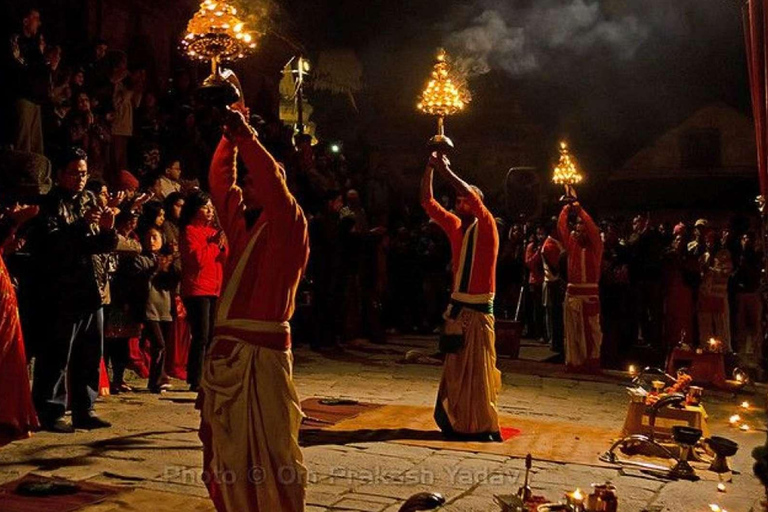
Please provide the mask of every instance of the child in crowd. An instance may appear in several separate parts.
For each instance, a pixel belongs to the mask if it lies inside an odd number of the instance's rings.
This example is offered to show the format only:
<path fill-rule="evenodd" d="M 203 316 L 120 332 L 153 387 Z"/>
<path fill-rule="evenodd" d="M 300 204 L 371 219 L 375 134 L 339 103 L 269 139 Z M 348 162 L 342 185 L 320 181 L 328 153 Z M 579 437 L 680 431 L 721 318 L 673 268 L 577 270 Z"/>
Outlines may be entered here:
<path fill-rule="evenodd" d="M 150 367 L 148 389 L 154 393 L 160 393 L 170 388 L 169 379 L 165 372 L 166 342 L 172 335 L 173 322 L 172 311 L 172 292 L 179 282 L 180 272 L 178 261 L 165 245 L 161 229 L 157 226 L 151 225 L 146 228 L 142 238 L 144 252 L 134 260 L 134 269 L 141 284 L 141 288 L 144 292 L 144 336 L 150 341 Z"/>

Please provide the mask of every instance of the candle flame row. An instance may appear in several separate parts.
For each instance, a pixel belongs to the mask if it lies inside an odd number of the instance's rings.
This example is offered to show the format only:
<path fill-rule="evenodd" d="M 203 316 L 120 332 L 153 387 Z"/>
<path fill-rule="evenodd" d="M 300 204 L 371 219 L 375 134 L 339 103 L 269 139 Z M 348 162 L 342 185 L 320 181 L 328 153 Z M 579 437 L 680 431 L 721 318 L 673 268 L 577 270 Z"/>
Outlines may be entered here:
<path fill-rule="evenodd" d="M 231 60 L 244 57 L 248 52 L 256 47 L 256 35 L 247 29 L 244 21 L 237 16 L 238 12 L 236 8 L 223 0 L 204 0 L 200 5 L 199 9 L 189 21 L 187 27 L 187 32 L 182 41 L 181 46 L 189 57 L 204 60 L 214 57 Z"/>
<path fill-rule="evenodd" d="M 439 49 L 429 82 L 423 92 L 417 105 L 417 109 L 427 114 L 442 117 L 452 115 L 463 111 L 469 100 L 468 91 L 460 85 L 458 79 L 452 75 L 445 50 Z"/>
<path fill-rule="evenodd" d="M 575 160 L 568 150 L 568 146 L 565 141 L 561 141 L 559 147 L 560 156 L 558 164 L 555 166 L 552 181 L 557 184 L 562 185 L 574 185 L 580 183 L 583 179 L 583 175 L 579 172 Z"/>

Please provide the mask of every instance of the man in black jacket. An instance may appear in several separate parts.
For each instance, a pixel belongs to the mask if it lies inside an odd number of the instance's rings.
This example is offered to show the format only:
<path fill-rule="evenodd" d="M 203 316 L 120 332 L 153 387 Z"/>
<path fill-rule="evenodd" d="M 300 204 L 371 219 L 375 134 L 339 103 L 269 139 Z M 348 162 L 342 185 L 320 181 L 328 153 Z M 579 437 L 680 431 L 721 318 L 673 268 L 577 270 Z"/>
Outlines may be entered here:
<path fill-rule="evenodd" d="M 92 429 L 111 426 L 94 414 L 93 407 L 98 394 L 99 372 L 103 346 L 103 305 L 107 291 L 108 277 L 103 255 L 114 250 L 117 244 L 113 212 L 100 204 L 92 192 L 85 190 L 88 172 L 85 152 L 73 148 L 65 157 L 59 170 L 57 186 L 44 198 L 34 236 L 32 250 L 44 289 L 39 289 L 48 313 L 53 316 L 46 346 L 41 346 L 37 354 L 34 372 L 33 397 L 43 429 L 64 433 L 74 432 L 74 428 Z M 63 420 L 68 402 L 72 410 L 72 426 Z"/>

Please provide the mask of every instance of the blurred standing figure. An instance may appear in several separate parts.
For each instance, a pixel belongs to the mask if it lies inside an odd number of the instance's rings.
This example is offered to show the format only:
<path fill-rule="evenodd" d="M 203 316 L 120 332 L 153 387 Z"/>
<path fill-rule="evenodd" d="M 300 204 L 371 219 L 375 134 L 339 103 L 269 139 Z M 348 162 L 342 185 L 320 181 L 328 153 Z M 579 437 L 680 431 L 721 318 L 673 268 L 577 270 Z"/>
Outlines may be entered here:
<path fill-rule="evenodd" d="M 529 316 L 530 321 L 529 326 L 528 337 L 536 339 L 543 339 L 544 335 L 544 309 L 542 296 L 543 294 L 544 272 L 542 253 L 542 247 L 547 235 L 543 227 L 537 227 L 533 238 L 526 248 L 525 259 L 526 266 L 528 267 L 528 284 L 530 301 L 529 304 L 531 314 Z"/>
<path fill-rule="evenodd" d="M 627 248 L 622 244 L 615 227 L 610 223 L 605 226 L 603 233 L 604 249 L 602 261 L 601 276 L 599 285 L 601 305 L 601 325 L 603 332 L 603 342 L 601 352 L 601 360 L 604 368 L 620 368 L 636 333 L 632 322 L 634 311 L 634 301 L 631 293 L 629 271 L 629 259 Z"/>
<path fill-rule="evenodd" d="M 133 134 L 133 117 L 134 109 L 139 107 L 141 100 L 141 79 L 137 80 L 130 88 L 126 82 L 129 73 L 127 56 L 124 52 L 114 51 L 111 55 L 111 68 L 109 78 L 112 92 L 111 97 L 111 114 L 112 127 L 110 151 L 110 164 L 106 178 L 110 184 L 114 184 L 117 175 L 120 171 L 128 168 L 128 149 L 129 141 Z M 140 78 L 141 74 L 135 75 Z"/>
<path fill-rule="evenodd" d="M 565 269 L 567 265 L 564 261 L 567 256 L 565 249 L 559 240 L 556 230 L 551 230 L 543 244 L 542 251 L 542 261 L 544 273 L 543 296 L 543 302 L 546 313 L 547 338 L 552 350 L 558 354 L 558 362 L 564 362 L 564 330 L 563 307 L 566 283 Z"/>
<path fill-rule="evenodd" d="M 602 333 L 600 322 L 599 282 L 603 249 L 603 245 L 598 226 L 578 202 L 563 206 L 558 222 L 558 230 L 568 255 L 568 284 L 565 300 L 566 365 L 570 370 L 593 372 L 599 371 L 602 340 Z M 569 229 L 569 217 L 572 213 L 574 217 L 573 229 Z"/>
<path fill-rule="evenodd" d="M 693 343 L 695 335 L 694 317 L 696 312 L 695 303 L 695 290 L 700 278 L 697 258 L 688 252 L 686 241 L 681 229 L 675 228 L 676 237 L 671 247 L 665 255 L 663 268 L 664 298 L 664 326 L 663 335 L 665 350 L 662 355 L 682 341 L 689 344 Z"/>
<path fill-rule="evenodd" d="M 724 347 L 728 351 L 732 351 L 730 328 L 730 318 L 728 298 L 728 281 L 733 269 L 733 263 L 729 251 L 725 248 L 721 248 L 718 243 L 717 234 L 714 230 L 708 230 L 704 236 L 705 245 L 704 252 L 699 259 L 702 277 L 698 297 L 698 315 L 699 337 L 700 346 L 705 346 L 709 339 L 713 338 L 722 342 Z"/>
<path fill-rule="evenodd" d="M 10 40 L 11 74 L 4 79 L 14 80 L 14 94 L 15 126 L 12 135 L 12 141 L 16 150 L 43 154 L 43 134 L 41 105 L 47 101 L 50 87 L 50 76 L 44 55 L 45 43 L 39 31 L 41 24 L 39 11 L 30 7 L 24 14 L 20 33 L 13 34 Z"/>
<path fill-rule="evenodd" d="M 762 257 L 755 248 L 754 233 L 750 232 L 742 235 L 741 244 L 742 250 L 735 273 L 737 307 L 736 328 L 736 342 L 738 351 L 745 355 L 747 360 L 752 361 L 757 365 L 762 359 L 762 347 L 763 341 L 762 328 L 763 306 L 759 290 L 762 261 Z"/>
<path fill-rule="evenodd" d="M 641 340 L 652 347 L 657 351 L 661 351 L 662 332 L 663 297 L 662 276 L 662 261 L 664 250 L 663 239 L 657 230 L 649 226 L 648 216 L 638 215 L 633 220 L 633 232 L 628 241 L 629 254 L 630 258 L 629 274 L 631 286 L 635 301 L 634 328 L 634 341 Z"/>

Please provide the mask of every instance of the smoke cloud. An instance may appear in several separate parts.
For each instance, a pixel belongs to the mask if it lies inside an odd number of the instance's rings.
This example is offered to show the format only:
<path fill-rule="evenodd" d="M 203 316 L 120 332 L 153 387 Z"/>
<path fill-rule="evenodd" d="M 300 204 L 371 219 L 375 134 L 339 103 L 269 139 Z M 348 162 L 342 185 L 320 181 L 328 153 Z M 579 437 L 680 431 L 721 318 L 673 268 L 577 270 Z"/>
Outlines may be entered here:
<path fill-rule="evenodd" d="M 453 31 L 445 40 L 446 47 L 456 56 L 456 66 L 471 75 L 487 73 L 493 68 L 502 69 L 515 76 L 525 75 L 569 57 L 582 56 L 590 52 L 603 51 L 620 60 L 630 60 L 649 35 L 650 29 L 633 14 L 613 15 L 606 12 L 598 1 L 582 0 L 536 0 L 533 5 L 517 8 L 502 4 L 485 9 L 461 28 L 452 27 Z"/>

